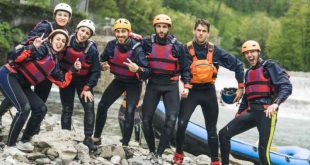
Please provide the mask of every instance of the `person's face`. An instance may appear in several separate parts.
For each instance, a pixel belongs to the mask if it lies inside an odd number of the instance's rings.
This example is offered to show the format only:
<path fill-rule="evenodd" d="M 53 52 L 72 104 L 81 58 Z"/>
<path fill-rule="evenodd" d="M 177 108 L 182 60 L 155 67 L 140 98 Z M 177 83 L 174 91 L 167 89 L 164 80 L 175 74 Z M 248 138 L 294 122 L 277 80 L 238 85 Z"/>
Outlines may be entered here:
<path fill-rule="evenodd" d="M 61 33 L 57 34 L 53 37 L 52 42 L 52 47 L 54 51 L 59 52 L 63 50 L 66 45 L 66 39 L 67 39 L 64 34 L 59 34 Z"/>
<path fill-rule="evenodd" d="M 62 27 L 66 26 L 68 23 L 70 19 L 70 14 L 68 12 L 64 11 L 57 11 L 55 15 L 55 20 L 58 25 Z"/>
<path fill-rule="evenodd" d="M 128 30 L 123 28 L 118 28 L 120 29 L 115 29 L 114 34 L 115 32 L 115 36 L 118 42 L 118 43 L 123 44 L 125 43 L 129 36 L 129 32 Z"/>
<path fill-rule="evenodd" d="M 248 50 L 250 51 L 246 51 L 243 53 L 245 56 L 245 57 L 249 63 L 251 67 L 252 66 L 255 66 L 258 62 L 259 58 L 259 54 L 260 54 L 258 50 Z"/>
<path fill-rule="evenodd" d="M 195 40 L 199 43 L 204 43 L 207 39 L 209 37 L 209 33 L 207 29 L 207 26 L 199 24 L 196 29 L 195 28 L 193 32 L 194 34 Z"/>
<path fill-rule="evenodd" d="M 80 43 L 85 42 L 91 37 L 92 33 L 92 31 L 87 27 L 82 26 L 82 28 L 81 26 L 78 30 L 77 28 L 77 42 Z"/>
<path fill-rule="evenodd" d="M 167 35 L 169 31 L 169 25 L 167 24 L 161 23 L 159 23 L 155 25 L 155 31 L 158 37 L 159 36 L 161 38 L 165 38 Z"/>

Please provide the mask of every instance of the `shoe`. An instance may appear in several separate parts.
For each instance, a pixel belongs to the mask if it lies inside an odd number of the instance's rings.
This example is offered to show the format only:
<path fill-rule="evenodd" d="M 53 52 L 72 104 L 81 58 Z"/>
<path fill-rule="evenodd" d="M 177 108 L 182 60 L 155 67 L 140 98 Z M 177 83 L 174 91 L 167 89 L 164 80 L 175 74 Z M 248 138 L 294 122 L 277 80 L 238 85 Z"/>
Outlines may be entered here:
<path fill-rule="evenodd" d="M 147 155 L 146 156 L 144 159 L 145 160 L 151 160 L 155 158 L 155 154 L 152 152 L 151 152 Z"/>
<path fill-rule="evenodd" d="M 162 157 L 163 156 L 160 156 L 156 154 L 155 157 L 150 161 L 154 164 L 159 165 L 163 165 L 164 161 Z"/>
<path fill-rule="evenodd" d="M 220 161 L 213 161 L 212 160 L 211 165 L 220 165 Z"/>
<path fill-rule="evenodd" d="M 184 153 L 177 153 L 177 151 L 174 155 L 174 156 L 173 160 L 175 164 L 180 165 L 182 164 L 184 157 Z"/>
<path fill-rule="evenodd" d="M 85 137 L 84 142 L 83 140 L 83 144 L 87 146 L 88 147 L 90 152 L 96 151 L 97 149 L 96 145 L 94 143 L 92 138 L 90 137 Z"/>
<path fill-rule="evenodd" d="M 34 147 L 31 142 L 25 142 L 19 141 L 16 145 L 17 149 L 21 150 L 19 151 L 28 152 L 32 152 L 34 148 Z"/>
<path fill-rule="evenodd" d="M 95 145 L 101 145 L 101 138 L 92 137 L 94 138 L 92 139 Z"/>
<path fill-rule="evenodd" d="M 132 150 L 130 150 L 132 149 L 127 146 L 123 146 L 123 149 L 125 153 L 126 159 L 128 159 L 132 157 L 133 157 L 134 154 Z"/>

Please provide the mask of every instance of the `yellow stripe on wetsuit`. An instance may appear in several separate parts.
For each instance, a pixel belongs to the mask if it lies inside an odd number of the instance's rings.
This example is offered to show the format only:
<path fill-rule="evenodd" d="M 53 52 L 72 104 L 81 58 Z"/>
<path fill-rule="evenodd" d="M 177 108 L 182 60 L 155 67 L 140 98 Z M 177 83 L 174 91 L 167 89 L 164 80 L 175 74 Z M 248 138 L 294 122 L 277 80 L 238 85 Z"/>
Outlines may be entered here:
<path fill-rule="evenodd" d="M 276 122 L 277 116 L 277 112 L 273 114 L 271 120 L 271 125 L 269 137 L 266 150 L 266 157 L 269 165 L 271 165 L 270 154 L 270 148 L 274 134 Z"/>

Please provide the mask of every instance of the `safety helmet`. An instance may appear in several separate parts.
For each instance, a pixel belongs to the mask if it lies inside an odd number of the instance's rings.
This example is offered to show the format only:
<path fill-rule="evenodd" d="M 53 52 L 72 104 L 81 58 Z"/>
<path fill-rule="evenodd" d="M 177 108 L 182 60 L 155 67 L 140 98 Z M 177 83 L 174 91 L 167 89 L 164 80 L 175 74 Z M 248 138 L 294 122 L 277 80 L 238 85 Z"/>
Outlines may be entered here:
<path fill-rule="evenodd" d="M 155 15 L 153 22 L 153 26 L 154 26 L 159 23 L 169 24 L 167 25 L 172 26 L 172 22 L 170 17 L 168 15 L 164 14 L 160 14 L 156 16 Z"/>
<path fill-rule="evenodd" d="M 95 26 L 94 22 L 88 19 L 86 19 L 81 21 L 80 21 L 76 28 L 77 29 L 79 29 L 81 27 L 87 27 L 92 31 L 92 35 L 95 35 Z"/>
<path fill-rule="evenodd" d="M 243 53 L 250 50 L 257 50 L 261 51 L 260 45 L 258 44 L 259 43 L 253 40 L 249 40 L 245 42 L 244 42 L 242 46 L 242 53 Z"/>
<path fill-rule="evenodd" d="M 54 9 L 54 12 L 53 13 L 55 17 L 57 11 L 59 11 L 59 10 L 68 12 L 70 15 L 69 17 L 71 18 L 72 14 L 72 10 L 71 6 L 65 3 L 60 3 L 56 5 Z"/>
<path fill-rule="evenodd" d="M 117 19 L 114 23 L 113 28 L 114 32 L 116 29 L 121 29 L 119 28 L 127 29 L 130 33 L 132 29 L 131 28 L 131 24 L 128 20 L 124 18 L 119 18 L 121 19 Z"/>
<path fill-rule="evenodd" d="M 55 30 L 54 30 L 49 34 L 48 39 L 50 41 L 51 43 L 51 41 L 56 34 L 61 34 L 65 35 L 66 39 L 66 44 L 67 44 L 69 40 L 69 36 L 67 31 L 62 29 L 57 29 Z"/>
<path fill-rule="evenodd" d="M 222 89 L 220 93 L 221 93 L 221 97 L 224 102 L 228 104 L 232 104 L 235 102 L 233 102 L 236 96 L 236 94 L 237 88 L 230 87 L 232 88 L 226 88 Z"/>

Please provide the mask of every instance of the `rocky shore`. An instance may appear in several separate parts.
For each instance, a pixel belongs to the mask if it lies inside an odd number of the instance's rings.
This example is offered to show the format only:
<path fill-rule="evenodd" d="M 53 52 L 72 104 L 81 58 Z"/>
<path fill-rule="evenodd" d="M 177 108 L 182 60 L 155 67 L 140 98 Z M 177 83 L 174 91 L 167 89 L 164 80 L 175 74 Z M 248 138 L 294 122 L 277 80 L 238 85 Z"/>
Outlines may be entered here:
<path fill-rule="evenodd" d="M 49 111 L 41 125 L 41 130 L 39 134 L 34 136 L 32 140 L 32 143 L 35 147 L 33 151 L 23 152 L 14 147 L 8 147 L 5 145 L 10 127 L 12 119 L 9 113 L 6 113 L 3 117 L 3 124 L 4 128 L 1 130 L 0 143 L 0 165 L 21 165 L 36 164 L 41 165 L 45 164 L 56 165 L 76 165 L 80 164 L 91 165 L 146 165 L 159 164 L 153 160 L 147 160 L 148 149 L 143 137 L 141 143 L 134 141 L 134 135 L 132 138 L 128 148 L 125 152 L 121 144 L 121 139 L 117 117 L 118 109 L 122 100 L 118 100 L 111 108 L 108 114 L 108 120 L 102 136 L 102 143 L 96 152 L 90 153 L 87 147 L 82 142 L 84 138 L 83 129 L 83 112 L 78 104 L 74 107 L 78 108 L 73 117 L 73 126 L 71 131 L 65 130 L 61 130 L 60 121 L 60 111 L 61 109 L 55 95 L 56 92 L 52 92 L 52 96 L 53 102 L 48 102 Z M 206 155 L 194 156 L 188 153 L 185 153 L 184 165 L 206 165 L 210 163 L 210 158 Z M 163 156 L 163 162 L 160 164 L 168 165 L 172 164 L 174 147 L 167 148 Z M 231 164 L 249 164 L 249 163 L 233 159 Z M 11 111 L 15 113 L 14 107 Z"/>

